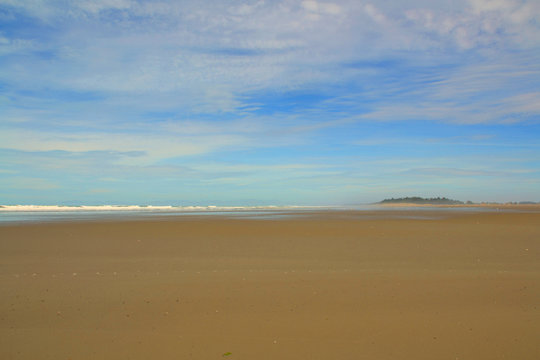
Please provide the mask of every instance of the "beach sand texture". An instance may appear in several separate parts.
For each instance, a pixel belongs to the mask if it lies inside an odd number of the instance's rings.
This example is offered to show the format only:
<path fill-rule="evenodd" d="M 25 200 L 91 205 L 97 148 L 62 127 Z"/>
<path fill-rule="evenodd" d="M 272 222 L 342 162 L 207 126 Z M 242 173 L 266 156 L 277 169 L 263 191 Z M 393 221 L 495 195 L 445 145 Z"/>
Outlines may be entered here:
<path fill-rule="evenodd" d="M 222 217 L 185 216 L 172 219 L 153 219 L 130 221 L 0 225 L 0 359 L 279 359 L 532 359 L 540 358 L 540 212 L 434 212 L 436 218 L 424 219 L 425 212 L 395 212 L 391 210 L 374 212 L 328 212 L 277 220 L 229 219 Z"/>

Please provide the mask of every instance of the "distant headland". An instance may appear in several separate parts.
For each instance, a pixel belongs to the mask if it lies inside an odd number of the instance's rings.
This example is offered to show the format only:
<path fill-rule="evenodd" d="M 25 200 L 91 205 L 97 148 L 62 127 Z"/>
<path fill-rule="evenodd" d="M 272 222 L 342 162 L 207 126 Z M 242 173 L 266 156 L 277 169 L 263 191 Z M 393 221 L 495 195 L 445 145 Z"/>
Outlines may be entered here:
<path fill-rule="evenodd" d="M 403 198 L 398 198 L 384 199 L 377 204 L 415 204 L 438 205 L 456 205 L 465 204 L 465 202 L 457 200 L 449 199 L 445 197 L 428 198 L 416 197 L 401 197 Z M 466 203 L 473 204 L 470 201 Z"/>
<path fill-rule="evenodd" d="M 385 199 L 375 204 L 379 205 L 445 205 L 483 206 L 498 205 L 539 205 L 540 203 L 535 202 L 531 201 L 509 202 L 504 203 L 490 202 L 483 202 L 477 203 L 470 201 L 463 201 L 451 199 L 445 197 L 425 198 L 416 196 L 414 197 L 406 197 Z"/>

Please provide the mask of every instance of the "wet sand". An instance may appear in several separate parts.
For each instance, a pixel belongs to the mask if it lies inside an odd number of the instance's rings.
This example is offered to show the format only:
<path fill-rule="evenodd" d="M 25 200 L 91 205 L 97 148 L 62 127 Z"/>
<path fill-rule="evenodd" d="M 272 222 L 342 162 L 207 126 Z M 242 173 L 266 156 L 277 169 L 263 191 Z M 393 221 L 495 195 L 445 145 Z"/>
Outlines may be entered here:
<path fill-rule="evenodd" d="M 330 212 L 273 220 L 186 216 L 176 218 L 123 221 L 0 225 L 0 359 L 377 359 L 540 359 L 540 212 L 500 212 L 390 211 L 374 212 Z"/>

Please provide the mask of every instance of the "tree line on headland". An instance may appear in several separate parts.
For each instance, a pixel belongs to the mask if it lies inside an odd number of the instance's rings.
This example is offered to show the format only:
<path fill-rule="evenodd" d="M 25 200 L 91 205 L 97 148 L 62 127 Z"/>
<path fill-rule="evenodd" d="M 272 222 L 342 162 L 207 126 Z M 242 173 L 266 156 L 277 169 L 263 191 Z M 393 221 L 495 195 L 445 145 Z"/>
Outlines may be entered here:
<path fill-rule="evenodd" d="M 428 198 L 416 197 L 404 197 L 400 198 L 396 198 L 384 199 L 376 204 L 416 204 L 439 205 L 463 205 L 461 204 L 469 205 L 498 204 L 502 204 L 495 202 L 487 202 L 475 203 L 471 201 L 467 201 L 465 202 L 457 200 L 449 199 L 445 197 Z M 540 204 L 540 202 L 528 201 L 522 201 L 518 202 L 507 202 L 503 204 L 510 205 L 533 205 Z"/>
<path fill-rule="evenodd" d="M 397 198 L 385 199 L 378 203 L 381 204 L 396 204 L 401 203 L 422 204 L 446 205 L 454 205 L 465 204 L 463 201 L 455 200 L 444 197 L 429 198 L 415 197 L 405 197 L 401 198 Z M 472 202 L 468 201 L 467 204 L 472 204 Z"/>

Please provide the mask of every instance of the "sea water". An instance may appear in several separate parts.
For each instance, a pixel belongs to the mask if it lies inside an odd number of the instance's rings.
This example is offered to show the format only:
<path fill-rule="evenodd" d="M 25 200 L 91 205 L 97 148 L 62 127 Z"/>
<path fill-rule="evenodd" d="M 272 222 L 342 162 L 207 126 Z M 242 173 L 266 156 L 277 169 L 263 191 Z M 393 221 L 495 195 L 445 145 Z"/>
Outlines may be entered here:
<path fill-rule="evenodd" d="M 291 216 L 296 212 L 303 211 L 315 211 L 328 210 L 334 207 L 308 206 L 236 206 L 232 207 L 218 206 L 145 206 L 131 205 L 127 206 L 119 205 L 75 206 L 32 205 L 0 205 L 0 223 L 18 223 L 74 221 L 109 220 L 138 219 L 159 216 L 163 217 L 182 216 L 225 216 L 229 217 L 269 219 Z"/>
<path fill-rule="evenodd" d="M 444 212 L 465 212 L 496 211 L 498 210 L 490 208 L 440 207 L 388 207 L 373 205 L 336 206 L 236 206 L 232 207 L 222 206 L 156 206 L 118 205 L 76 206 L 12 205 L 0 205 L 0 224 L 76 221 L 121 220 L 140 219 L 150 217 L 199 216 L 216 216 L 247 219 L 272 220 L 295 218 L 308 216 L 326 211 L 334 213 L 345 211 L 341 216 L 363 219 L 381 218 L 432 219 L 440 218 Z"/>

